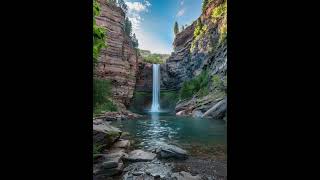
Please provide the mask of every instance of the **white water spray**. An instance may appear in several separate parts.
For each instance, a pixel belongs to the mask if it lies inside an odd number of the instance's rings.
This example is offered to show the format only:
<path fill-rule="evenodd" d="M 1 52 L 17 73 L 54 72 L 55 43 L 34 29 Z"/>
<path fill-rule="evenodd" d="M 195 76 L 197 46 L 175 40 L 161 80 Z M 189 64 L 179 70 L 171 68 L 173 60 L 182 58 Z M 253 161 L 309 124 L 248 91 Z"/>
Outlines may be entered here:
<path fill-rule="evenodd" d="M 160 77 L 159 64 L 153 64 L 153 88 L 152 99 L 152 103 L 151 112 L 159 112 L 160 110 L 159 100 L 160 98 Z"/>

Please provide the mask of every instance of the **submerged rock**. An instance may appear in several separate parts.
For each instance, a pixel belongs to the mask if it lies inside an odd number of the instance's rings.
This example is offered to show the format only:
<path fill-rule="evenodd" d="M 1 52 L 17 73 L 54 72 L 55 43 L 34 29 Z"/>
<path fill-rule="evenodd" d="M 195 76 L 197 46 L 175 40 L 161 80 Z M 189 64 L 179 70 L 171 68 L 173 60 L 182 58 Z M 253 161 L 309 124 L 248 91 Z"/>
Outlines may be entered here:
<path fill-rule="evenodd" d="M 152 161 L 154 158 L 155 160 L 156 154 L 149 152 L 148 152 L 141 150 L 138 149 L 138 150 L 131 151 L 125 159 L 129 161 L 135 162 L 144 161 Z"/>

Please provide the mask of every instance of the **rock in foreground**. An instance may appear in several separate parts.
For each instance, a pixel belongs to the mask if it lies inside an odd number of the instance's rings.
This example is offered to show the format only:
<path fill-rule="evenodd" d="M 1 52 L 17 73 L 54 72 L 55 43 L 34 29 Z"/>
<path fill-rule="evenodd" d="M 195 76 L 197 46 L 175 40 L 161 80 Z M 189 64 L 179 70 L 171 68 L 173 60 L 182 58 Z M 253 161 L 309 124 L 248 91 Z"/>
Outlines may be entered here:
<path fill-rule="evenodd" d="M 172 174 L 171 177 L 176 179 L 177 180 L 201 180 L 201 177 L 199 175 L 193 176 L 189 173 L 188 172 L 180 171 L 182 172 L 174 173 Z"/>
<path fill-rule="evenodd" d="M 125 159 L 129 161 L 135 162 L 146 161 L 152 161 L 154 158 L 155 160 L 156 154 L 149 152 L 148 152 L 141 150 L 138 149 L 138 150 L 131 151 L 128 155 L 127 159 L 126 157 Z"/>
<path fill-rule="evenodd" d="M 151 180 L 163 178 L 168 179 L 170 176 L 172 172 L 172 168 L 170 164 L 166 163 L 164 163 L 156 159 L 150 162 L 140 162 L 132 163 L 122 171 L 126 172 L 123 177 L 124 180 L 129 180 L 129 179 L 133 180 L 138 179 L 145 179 L 143 180 L 151 179 Z"/>
<path fill-rule="evenodd" d="M 105 122 L 101 120 L 97 120 L 93 121 L 93 143 L 96 144 L 101 144 L 109 146 L 110 145 L 116 141 L 118 139 L 119 139 L 122 133 L 122 131 L 112 126 L 107 122 Z"/>
<path fill-rule="evenodd" d="M 180 148 L 176 146 L 172 145 L 162 145 L 160 148 L 156 149 L 156 151 L 160 158 L 170 158 L 185 159 L 188 157 L 187 151 Z"/>

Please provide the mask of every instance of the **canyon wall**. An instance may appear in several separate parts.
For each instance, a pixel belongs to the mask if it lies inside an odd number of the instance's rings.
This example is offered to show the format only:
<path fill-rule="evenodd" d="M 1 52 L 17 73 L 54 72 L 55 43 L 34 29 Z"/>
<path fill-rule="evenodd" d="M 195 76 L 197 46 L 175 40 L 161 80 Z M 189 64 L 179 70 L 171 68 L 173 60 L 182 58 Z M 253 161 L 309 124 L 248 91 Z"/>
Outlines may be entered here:
<path fill-rule="evenodd" d="M 174 51 L 165 64 L 161 65 L 161 86 L 165 89 L 173 89 L 178 90 L 182 87 L 183 83 L 193 78 L 198 75 L 208 67 L 210 78 L 214 76 L 218 77 L 222 81 L 226 81 L 227 75 L 227 46 L 226 33 L 224 38 L 221 33 L 222 26 L 226 26 L 226 12 L 224 17 L 216 18 L 214 21 L 211 15 L 213 10 L 218 7 L 223 5 L 227 1 L 223 0 L 214 0 L 208 5 L 206 10 L 202 13 L 200 17 L 184 30 L 176 35 L 173 45 L 174 47 Z M 206 112 L 217 103 L 221 101 L 225 103 L 219 103 L 223 105 L 217 108 L 222 112 L 212 116 L 219 117 L 225 117 L 226 115 L 226 91 L 222 93 L 214 90 L 216 88 L 211 84 L 209 96 L 203 97 L 199 97 L 195 96 L 191 99 L 178 102 L 176 106 L 176 112 L 180 114 L 200 116 Z M 204 27 L 203 33 L 195 37 L 194 32 L 197 26 L 197 21 L 200 21 Z"/>
<path fill-rule="evenodd" d="M 142 61 L 136 49 L 132 45 L 130 38 L 126 35 L 124 31 L 124 27 L 125 15 L 121 8 L 107 4 L 101 0 L 100 2 L 101 12 L 100 16 L 96 18 L 96 24 L 105 28 L 107 36 L 107 48 L 101 50 L 100 55 L 98 59 L 98 64 L 96 68 L 96 77 L 102 79 L 111 80 L 112 84 L 112 96 L 114 100 L 120 108 L 126 108 L 123 106 L 128 106 L 133 95 L 136 83 L 136 78 L 138 69 L 139 61 Z"/>
<path fill-rule="evenodd" d="M 136 91 L 148 91 L 152 92 L 152 64 L 143 62 L 139 62 L 138 70 L 137 74 L 136 87 Z"/>

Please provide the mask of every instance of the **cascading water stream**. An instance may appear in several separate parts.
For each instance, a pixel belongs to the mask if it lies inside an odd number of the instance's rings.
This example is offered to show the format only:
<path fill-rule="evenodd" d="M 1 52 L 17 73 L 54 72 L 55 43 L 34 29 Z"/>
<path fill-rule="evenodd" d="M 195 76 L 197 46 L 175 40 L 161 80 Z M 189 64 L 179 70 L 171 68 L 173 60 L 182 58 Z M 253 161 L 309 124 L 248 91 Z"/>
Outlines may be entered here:
<path fill-rule="evenodd" d="M 152 99 L 152 103 L 151 112 L 159 112 L 160 110 L 159 100 L 160 98 L 160 77 L 159 64 L 153 64 L 153 86 Z"/>

